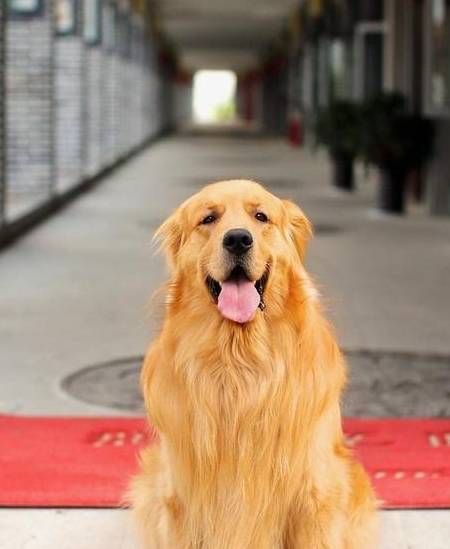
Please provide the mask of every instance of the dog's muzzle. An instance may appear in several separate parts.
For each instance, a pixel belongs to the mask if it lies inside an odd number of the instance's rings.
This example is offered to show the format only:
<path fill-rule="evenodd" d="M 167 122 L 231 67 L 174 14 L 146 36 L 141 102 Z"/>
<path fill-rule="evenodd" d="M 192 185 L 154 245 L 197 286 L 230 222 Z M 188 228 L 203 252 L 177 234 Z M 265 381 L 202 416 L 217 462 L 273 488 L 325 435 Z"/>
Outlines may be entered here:
<path fill-rule="evenodd" d="M 206 277 L 206 284 L 210 294 L 217 305 L 219 310 L 224 317 L 235 322 L 242 324 L 252 320 L 258 308 L 262 311 L 265 309 L 264 296 L 264 292 L 268 278 L 268 267 L 263 276 L 255 282 L 250 280 L 244 267 L 237 265 L 231 271 L 228 277 L 222 283 L 209 276 Z"/>

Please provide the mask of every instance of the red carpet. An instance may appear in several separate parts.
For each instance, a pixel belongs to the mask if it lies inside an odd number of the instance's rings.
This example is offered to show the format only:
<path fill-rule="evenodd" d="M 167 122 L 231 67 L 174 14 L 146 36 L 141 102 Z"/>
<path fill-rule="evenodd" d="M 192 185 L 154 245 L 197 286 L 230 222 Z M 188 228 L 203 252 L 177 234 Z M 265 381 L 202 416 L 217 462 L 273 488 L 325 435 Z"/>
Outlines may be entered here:
<path fill-rule="evenodd" d="M 130 475 L 136 470 L 136 454 L 144 442 L 155 439 L 142 420 L 119 418 L 56 418 L 0 416 L 0 505 L 28 507 L 115 507 L 119 505 Z M 346 419 L 345 429 L 349 442 L 371 476 L 379 496 L 385 508 L 450 508 L 450 420 L 411 420 Z"/>

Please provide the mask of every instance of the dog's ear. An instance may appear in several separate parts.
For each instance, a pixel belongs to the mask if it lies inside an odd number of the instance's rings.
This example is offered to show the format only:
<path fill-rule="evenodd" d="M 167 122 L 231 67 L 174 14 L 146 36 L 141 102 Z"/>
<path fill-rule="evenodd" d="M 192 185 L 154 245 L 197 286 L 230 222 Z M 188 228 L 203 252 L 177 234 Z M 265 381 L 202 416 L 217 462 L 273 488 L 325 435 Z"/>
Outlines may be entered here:
<path fill-rule="evenodd" d="M 176 263 L 177 256 L 185 240 L 184 232 L 182 226 L 181 211 L 177 210 L 164 221 L 156 231 L 154 235 L 153 239 L 160 242 L 160 249 L 164 251 L 170 266 L 173 268 Z"/>
<path fill-rule="evenodd" d="M 301 261 L 303 262 L 306 254 L 307 243 L 313 234 L 312 225 L 302 211 L 296 204 L 289 200 L 282 200 L 287 217 L 289 237 L 293 242 Z"/>

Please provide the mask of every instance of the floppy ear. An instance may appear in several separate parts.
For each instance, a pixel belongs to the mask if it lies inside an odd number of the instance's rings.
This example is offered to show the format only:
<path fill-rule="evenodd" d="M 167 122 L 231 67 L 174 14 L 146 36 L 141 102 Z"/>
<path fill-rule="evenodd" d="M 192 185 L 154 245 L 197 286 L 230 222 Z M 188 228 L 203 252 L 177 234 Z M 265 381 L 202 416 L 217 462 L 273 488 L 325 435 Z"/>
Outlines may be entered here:
<path fill-rule="evenodd" d="M 282 200 L 283 205 L 287 215 L 289 236 L 292 240 L 294 244 L 300 259 L 303 263 L 306 253 L 307 241 L 312 237 L 313 233 L 312 226 L 311 224 L 302 211 L 296 204 L 289 200 Z"/>
<path fill-rule="evenodd" d="M 185 236 L 182 229 L 181 216 L 179 210 L 177 210 L 165 221 L 160 226 L 155 233 L 153 239 L 160 242 L 160 249 L 164 251 L 170 266 L 173 268 L 175 266 L 178 253 L 185 240 Z"/>

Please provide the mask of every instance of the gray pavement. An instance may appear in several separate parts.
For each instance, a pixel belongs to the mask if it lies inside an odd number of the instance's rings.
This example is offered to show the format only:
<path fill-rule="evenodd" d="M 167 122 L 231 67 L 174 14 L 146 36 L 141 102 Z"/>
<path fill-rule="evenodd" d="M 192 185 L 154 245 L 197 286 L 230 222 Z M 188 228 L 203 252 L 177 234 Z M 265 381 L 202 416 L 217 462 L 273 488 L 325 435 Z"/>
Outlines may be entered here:
<path fill-rule="evenodd" d="M 0 336 L 2 379 L 0 387 L 0 411 L 4 413 L 59 414 L 122 414 L 134 412 L 84 402 L 68 394 L 61 386 L 62 380 L 79 369 L 109 361 L 142 355 L 157 326 L 160 313 L 158 305 L 147 306 L 153 292 L 165 278 L 162 259 L 152 255 L 151 236 L 156 226 L 178 203 L 208 181 L 222 178 L 249 177 L 259 179 L 277 194 L 297 200 L 318 228 L 310 247 L 308 265 L 317 280 L 343 347 L 350 351 L 407 353 L 430 357 L 437 355 L 444 368 L 439 383 L 445 384 L 445 366 L 450 355 L 450 219 L 430 219 L 417 207 L 406 219 L 380 215 L 373 210 L 375 186 L 374 176 L 358 171 L 359 188 L 353 197 L 339 192 L 329 185 L 329 164 L 323 154 L 291 150 L 283 141 L 239 135 L 233 137 L 186 135 L 160 141 L 110 176 L 103 184 L 0 254 L 0 306 L 2 313 Z M 0 510 L 0 548 L 128 548 L 131 543 L 124 511 Z M 450 512 L 384 512 L 383 517 L 383 549 L 411 548 L 444 549 L 450 538 Z M 423 398 L 433 398 L 433 386 L 424 393 Z"/>

